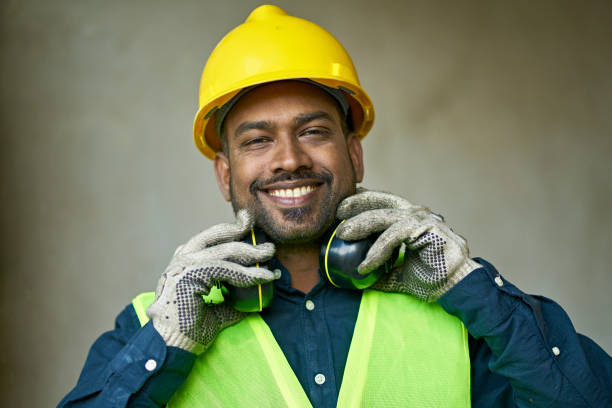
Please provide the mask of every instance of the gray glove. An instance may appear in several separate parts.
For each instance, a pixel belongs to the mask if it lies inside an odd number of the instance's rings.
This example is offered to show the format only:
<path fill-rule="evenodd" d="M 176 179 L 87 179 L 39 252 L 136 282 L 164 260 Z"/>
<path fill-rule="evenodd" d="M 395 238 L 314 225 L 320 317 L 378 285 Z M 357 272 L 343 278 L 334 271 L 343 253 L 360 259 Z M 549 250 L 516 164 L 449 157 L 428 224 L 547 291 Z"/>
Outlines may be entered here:
<path fill-rule="evenodd" d="M 343 200 L 338 207 L 337 214 L 338 218 L 347 220 L 338 228 L 337 237 L 348 241 L 361 239 L 373 234 L 382 232 L 370 249 L 365 259 L 358 267 L 358 272 L 364 274 L 376 269 L 389 259 L 394 249 L 405 243 L 406 249 L 403 264 L 397 266 L 377 281 L 373 288 L 381 291 L 407 293 L 425 301 L 435 301 L 469 273 L 481 266 L 470 258 L 466 240 L 452 231 L 444 222 L 443 218 L 424 207 L 414 205 L 400 197 L 387 193 L 359 189 L 358 193 Z"/>
<path fill-rule="evenodd" d="M 155 328 L 160 334 L 168 346 L 174 346 L 198 354 L 204 351 L 213 341 L 219 331 L 247 316 L 224 303 L 213 305 L 205 304 L 202 295 L 207 295 L 212 287 L 218 282 L 226 282 L 234 286 L 245 287 L 265 283 L 280 277 L 280 273 L 274 273 L 264 268 L 243 266 L 267 261 L 273 256 L 275 249 L 273 243 L 264 243 L 256 246 L 236 241 L 246 234 L 253 225 L 253 217 L 245 210 L 239 210 L 235 224 L 219 224 L 202 232 L 177 249 L 170 263 L 158 283 L 155 302 L 147 309 L 147 314 L 151 319 Z"/>

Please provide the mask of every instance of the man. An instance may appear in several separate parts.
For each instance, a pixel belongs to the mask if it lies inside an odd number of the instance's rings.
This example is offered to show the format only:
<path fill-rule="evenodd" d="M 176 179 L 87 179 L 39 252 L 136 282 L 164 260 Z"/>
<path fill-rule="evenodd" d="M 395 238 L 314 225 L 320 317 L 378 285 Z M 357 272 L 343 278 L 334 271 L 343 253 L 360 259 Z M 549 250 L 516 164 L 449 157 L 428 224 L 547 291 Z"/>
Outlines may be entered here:
<path fill-rule="evenodd" d="M 236 223 L 214 225 L 179 247 L 159 282 L 155 295 L 142 294 L 118 316 L 116 330 L 106 333 L 93 345 L 76 388 L 61 401 L 60 406 L 314 406 L 321 407 L 344 406 L 612 406 L 612 359 L 592 341 L 576 333 L 562 309 L 549 299 L 526 295 L 500 276 L 487 261 L 470 259 L 466 241 L 447 226 L 442 217 L 395 195 L 355 188 L 364 176 L 361 141 L 373 124 L 373 106 L 360 85 L 349 56 L 331 35 L 312 23 L 290 16 L 275 6 L 262 6 L 253 11 L 245 23 L 224 37 L 208 60 L 202 79 L 199 110 L 193 127 L 197 147 L 213 161 L 219 188 L 236 212 Z M 320 268 L 319 254 L 329 231 L 349 242 L 380 234 L 357 269 L 365 275 L 392 261 L 398 248 L 405 254 L 367 291 L 337 288 L 334 278 Z M 274 282 L 274 298 L 260 313 L 246 313 L 210 297 L 221 284 L 228 290 L 253 287 L 258 294 L 268 282 Z M 267 242 L 240 242 L 258 229 L 264 231 Z"/>

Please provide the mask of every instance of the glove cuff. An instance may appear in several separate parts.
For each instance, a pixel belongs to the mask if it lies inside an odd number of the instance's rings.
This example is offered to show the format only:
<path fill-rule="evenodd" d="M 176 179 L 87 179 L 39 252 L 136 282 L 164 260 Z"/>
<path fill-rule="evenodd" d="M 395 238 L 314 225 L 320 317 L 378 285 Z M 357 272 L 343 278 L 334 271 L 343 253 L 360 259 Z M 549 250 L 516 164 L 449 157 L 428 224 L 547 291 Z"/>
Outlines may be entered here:
<path fill-rule="evenodd" d="M 432 302 L 436 301 L 470 273 L 474 270 L 479 268 L 482 266 L 470 258 L 467 258 L 465 262 L 458 268 L 454 274 L 450 275 L 447 279 L 446 284 L 433 293 L 431 295 L 427 300 L 428 302 Z"/>
<path fill-rule="evenodd" d="M 205 351 L 206 347 L 190 339 L 181 333 L 180 331 L 164 325 L 160 325 L 156 320 L 153 320 L 153 325 L 156 330 L 164 340 L 167 346 L 176 347 L 198 355 Z"/>

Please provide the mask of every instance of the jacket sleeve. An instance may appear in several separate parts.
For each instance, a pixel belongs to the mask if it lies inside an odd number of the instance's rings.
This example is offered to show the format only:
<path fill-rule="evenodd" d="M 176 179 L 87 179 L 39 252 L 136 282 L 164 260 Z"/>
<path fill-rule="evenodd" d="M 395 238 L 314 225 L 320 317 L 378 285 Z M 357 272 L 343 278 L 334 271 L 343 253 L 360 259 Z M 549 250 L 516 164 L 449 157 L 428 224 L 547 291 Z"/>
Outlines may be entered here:
<path fill-rule="evenodd" d="M 134 406 L 155 407 L 164 406 L 173 394 L 178 389 L 189 373 L 195 360 L 195 355 L 174 347 L 167 347 L 150 322 L 141 328 L 133 307 L 129 305 L 117 317 L 114 330 L 105 333 L 97 339 L 90 350 L 76 386 L 57 406 L 62 407 L 117 407 Z"/>
<path fill-rule="evenodd" d="M 446 311 L 461 318 L 470 335 L 472 370 L 472 401 L 474 405 L 493 406 L 612 407 L 612 358 L 590 339 L 576 333 L 568 316 L 558 304 L 544 297 L 527 295 L 500 276 L 493 266 L 481 259 L 476 259 L 483 267 L 474 271 L 443 296 L 439 302 Z"/>

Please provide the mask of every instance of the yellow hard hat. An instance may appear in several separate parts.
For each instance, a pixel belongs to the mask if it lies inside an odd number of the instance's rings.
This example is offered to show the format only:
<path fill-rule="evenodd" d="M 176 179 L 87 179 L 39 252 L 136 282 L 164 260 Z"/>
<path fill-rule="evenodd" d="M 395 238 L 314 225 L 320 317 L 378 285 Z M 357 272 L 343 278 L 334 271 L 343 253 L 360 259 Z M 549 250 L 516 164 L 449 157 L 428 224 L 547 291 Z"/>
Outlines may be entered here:
<path fill-rule="evenodd" d="M 243 89 L 257 84 L 290 79 L 307 79 L 344 92 L 349 103 L 354 132 L 362 139 L 371 128 L 374 120 L 374 110 L 371 100 L 361 87 L 351 58 L 341 44 L 328 32 L 312 22 L 288 15 L 284 10 L 272 5 L 264 5 L 253 10 L 244 23 L 229 32 L 216 46 L 205 65 L 200 83 L 199 108 L 194 120 L 194 138 L 196 146 L 207 158 L 214 159 L 216 152 L 221 151 L 221 142 L 215 128 L 215 113 Z"/>

